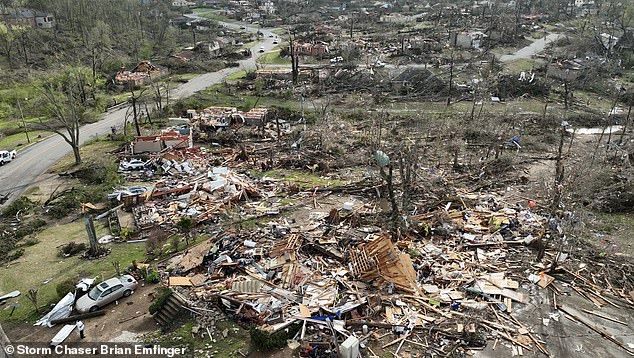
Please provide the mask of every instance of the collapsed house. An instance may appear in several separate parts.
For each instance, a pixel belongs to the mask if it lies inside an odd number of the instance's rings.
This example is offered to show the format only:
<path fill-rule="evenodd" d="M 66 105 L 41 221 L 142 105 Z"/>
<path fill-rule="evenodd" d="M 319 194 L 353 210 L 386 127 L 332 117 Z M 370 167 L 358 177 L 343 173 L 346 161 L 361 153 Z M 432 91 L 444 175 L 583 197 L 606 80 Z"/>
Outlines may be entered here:
<path fill-rule="evenodd" d="M 218 232 L 210 239 L 190 250 L 165 262 L 161 268 L 172 273 L 167 284 L 185 301 L 200 325 L 213 331 L 217 315 L 210 319 L 209 313 L 220 308 L 226 317 L 246 326 L 254 325 L 271 334 L 285 330 L 290 332 L 288 346 L 312 357 L 330 357 L 333 351 L 347 357 L 359 357 L 358 353 L 347 355 L 348 350 L 369 349 L 367 341 L 389 336 L 378 344 L 398 356 L 404 343 L 443 355 L 455 351 L 471 355 L 475 349 L 483 349 L 487 339 L 494 340 L 494 345 L 516 355 L 529 351 L 539 351 L 549 357 L 548 343 L 534 329 L 507 314 L 539 303 L 552 294 L 559 295 L 554 309 L 584 322 L 578 311 L 565 302 L 564 292 L 572 277 L 574 289 L 596 305 L 603 306 L 622 300 L 631 301 L 630 294 L 612 286 L 601 288 L 573 271 L 580 262 L 566 255 L 547 254 L 558 268 L 526 258 L 534 254 L 527 246 L 541 239 L 548 220 L 526 207 L 509 207 L 496 196 L 488 194 L 459 194 L 463 207 L 448 203 L 434 211 L 415 216 L 416 227 L 412 235 L 394 243 L 379 227 L 360 225 L 359 218 L 374 212 L 372 204 L 347 203 L 328 212 L 312 211 L 309 222 L 293 223 L 285 219 L 272 221 L 257 230 Z M 594 324 L 587 322 L 593 330 L 600 330 Z M 551 313 L 550 320 L 560 316 Z M 326 197 L 315 198 L 317 203 Z"/>
<path fill-rule="evenodd" d="M 147 136 L 137 136 L 130 145 L 130 152 L 135 155 L 138 154 L 160 152 L 168 148 L 180 149 L 193 148 L 193 143 L 192 132 L 188 129 L 182 132 L 174 130 L 166 130 L 157 135 Z"/>
<path fill-rule="evenodd" d="M 234 107 L 209 107 L 200 111 L 192 110 L 187 110 L 187 115 L 193 125 L 197 127 L 202 133 L 211 133 L 231 127 L 239 127 L 244 125 L 262 127 L 268 120 L 269 113 L 268 109 L 259 107 L 253 108 L 246 112 L 240 111 Z"/>
<path fill-rule="evenodd" d="M 131 70 L 127 70 L 123 66 L 115 75 L 115 83 L 130 88 L 142 85 L 165 74 L 164 70 L 154 65 L 149 61 L 141 61 Z"/>

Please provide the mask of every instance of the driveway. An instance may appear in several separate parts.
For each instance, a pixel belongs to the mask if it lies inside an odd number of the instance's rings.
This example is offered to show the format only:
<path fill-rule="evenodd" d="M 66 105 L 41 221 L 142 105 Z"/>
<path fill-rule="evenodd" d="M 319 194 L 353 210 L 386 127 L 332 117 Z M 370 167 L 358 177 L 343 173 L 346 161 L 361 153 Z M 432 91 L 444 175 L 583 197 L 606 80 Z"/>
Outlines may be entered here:
<path fill-rule="evenodd" d="M 5 207 L 18 197 L 28 187 L 37 183 L 38 177 L 45 172 L 48 168 L 68 154 L 72 152 L 71 148 L 59 135 L 54 135 L 48 138 L 19 151 L 17 158 L 13 161 L 0 168 L 0 197 L 10 193 L 8 200 L 0 207 Z M 262 55 L 257 51 L 262 47 L 267 51 L 274 49 L 273 38 L 268 37 L 273 29 L 259 29 L 265 36 L 251 48 L 253 54 L 251 58 L 238 61 L 240 65 L 239 67 L 226 68 L 216 72 L 207 73 L 196 77 L 172 90 L 172 100 L 176 100 L 189 97 L 195 93 L 215 84 L 221 83 L 226 76 L 238 71 L 256 68 L 256 58 Z M 123 125 L 128 107 L 123 107 L 104 114 L 98 122 L 80 127 L 80 142 L 83 144 L 96 136 L 109 134 L 111 126 L 119 126 Z M 221 23 L 227 27 L 238 28 L 246 24 L 237 23 Z M 258 28 L 247 25 L 247 29 L 243 31 L 257 32 Z"/>

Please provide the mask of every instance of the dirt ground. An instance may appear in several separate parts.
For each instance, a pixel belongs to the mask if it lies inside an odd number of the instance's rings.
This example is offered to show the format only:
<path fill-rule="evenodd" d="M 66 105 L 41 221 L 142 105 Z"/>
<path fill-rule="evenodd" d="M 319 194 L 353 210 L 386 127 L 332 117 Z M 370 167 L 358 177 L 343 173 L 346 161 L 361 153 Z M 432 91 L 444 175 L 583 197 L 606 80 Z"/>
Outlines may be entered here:
<path fill-rule="evenodd" d="M 148 308 L 151 303 L 151 294 L 157 286 L 151 284 L 137 289 L 130 297 L 122 298 L 117 305 L 113 303 L 105 307 L 106 315 L 84 319 L 86 337 L 84 342 L 126 342 L 137 341 L 139 336 L 158 329 L 157 324 L 148 312 Z M 49 342 L 64 325 L 56 325 L 51 328 L 26 324 L 21 324 L 6 330 L 7 335 L 12 342 Z M 64 342 L 81 342 L 78 332 L 73 332 Z"/>

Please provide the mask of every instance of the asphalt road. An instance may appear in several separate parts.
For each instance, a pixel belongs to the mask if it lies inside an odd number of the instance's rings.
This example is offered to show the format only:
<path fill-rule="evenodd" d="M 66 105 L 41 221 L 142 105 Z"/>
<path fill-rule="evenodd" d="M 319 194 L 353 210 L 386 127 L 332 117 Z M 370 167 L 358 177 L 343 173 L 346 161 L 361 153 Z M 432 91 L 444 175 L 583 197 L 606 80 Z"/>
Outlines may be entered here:
<path fill-rule="evenodd" d="M 521 59 L 528 59 L 544 50 L 547 44 L 554 41 L 559 39 L 563 35 L 555 33 L 552 33 L 543 38 L 538 39 L 534 41 L 529 45 L 525 47 L 520 49 L 513 54 L 509 55 L 504 55 L 500 57 L 500 61 L 505 62 L 510 62 Z"/>
<path fill-rule="evenodd" d="M 7 201 L 0 207 L 4 207 L 17 198 L 28 187 L 37 183 L 38 178 L 50 167 L 72 151 L 70 146 L 59 135 L 54 135 L 19 151 L 16 159 L 0 168 L 0 197 L 10 193 Z M 272 29 L 259 29 L 265 36 L 251 49 L 253 54 L 251 58 L 239 61 L 240 67 L 226 68 L 217 72 L 207 73 L 196 77 L 172 90 L 172 99 L 180 99 L 188 97 L 212 85 L 222 82 L 225 77 L 235 72 L 248 69 L 254 69 L 256 65 L 256 58 L 262 55 L 259 51 L 262 46 L 266 52 L 278 46 L 273 44 L 273 38 L 269 36 Z M 83 126 L 80 130 L 80 140 L 82 144 L 94 137 L 109 134 L 112 126 L 119 126 L 123 125 L 128 107 L 123 107 L 104 114 L 98 122 Z M 239 28 L 246 25 L 236 23 L 223 23 L 226 27 Z M 257 32 L 258 28 L 247 25 L 244 31 Z"/>

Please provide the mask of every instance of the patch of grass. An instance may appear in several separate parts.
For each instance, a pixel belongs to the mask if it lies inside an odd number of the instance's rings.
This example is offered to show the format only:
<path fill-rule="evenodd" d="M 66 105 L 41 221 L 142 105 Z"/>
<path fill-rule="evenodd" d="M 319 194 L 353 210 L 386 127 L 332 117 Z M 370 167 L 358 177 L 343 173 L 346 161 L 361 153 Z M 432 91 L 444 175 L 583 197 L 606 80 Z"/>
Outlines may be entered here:
<path fill-rule="evenodd" d="M 255 40 L 244 44 L 241 48 L 242 49 L 250 49 L 257 45 L 259 42 L 259 40 Z"/>
<path fill-rule="evenodd" d="M 533 69 L 535 65 L 535 61 L 531 59 L 520 59 L 515 61 L 509 62 L 505 64 L 506 69 L 511 73 L 518 73 L 522 71 L 529 71 Z"/>
<path fill-rule="evenodd" d="M 226 77 L 225 80 L 232 81 L 232 80 L 236 80 L 244 78 L 248 72 L 249 71 L 243 70 L 239 71 L 238 71 L 231 74 Z"/>
<path fill-rule="evenodd" d="M 335 186 L 344 184 L 345 182 L 341 180 L 324 177 L 298 170 L 277 169 L 269 171 L 263 172 L 259 170 L 253 170 L 248 173 L 252 176 L 260 178 L 265 177 L 269 177 L 282 180 L 289 183 L 296 185 L 301 189 L 305 190 L 317 187 L 330 186 Z"/>
<path fill-rule="evenodd" d="M 275 50 L 277 51 L 269 52 L 265 53 L 256 60 L 260 63 L 265 64 L 280 64 L 278 65 L 286 64 L 290 64 L 290 60 L 288 58 L 284 58 L 280 56 L 280 50 Z"/>
<path fill-rule="evenodd" d="M 23 247 L 24 253 L 18 260 L 0 268 L 0 292 L 10 292 L 17 289 L 23 293 L 17 300 L 20 305 L 10 318 L 8 310 L 0 310 L 0 318 L 3 322 L 18 321 L 34 321 L 42 314 L 37 314 L 29 300 L 23 295 L 31 288 L 38 288 L 39 305 L 42 311 L 58 301 L 57 285 L 68 278 L 95 277 L 99 280 L 111 278 L 116 273 L 111 261 L 119 261 L 124 268 L 133 261 L 142 262 L 145 256 L 144 243 L 128 244 L 115 244 L 110 246 L 112 250 L 110 254 L 103 258 L 94 260 L 85 260 L 78 257 L 71 257 L 64 259 L 58 258 L 56 247 L 72 241 L 79 242 L 87 242 L 85 228 L 82 221 L 69 224 L 53 226 L 39 233 L 37 238 L 41 241 L 33 246 Z M 106 228 L 97 225 L 97 236 L 107 234 Z"/>
<path fill-rule="evenodd" d="M 113 141 L 102 138 L 81 146 L 80 150 L 82 161 L 87 163 L 93 161 L 110 160 L 114 163 L 114 157 L 107 154 L 118 148 L 123 143 L 118 141 Z M 69 170 L 74 167 L 74 158 L 71 152 L 54 165 L 47 170 L 52 173 L 57 173 Z"/>
<path fill-rule="evenodd" d="M 231 22 L 235 21 L 235 20 L 221 14 L 222 10 L 218 10 L 202 8 L 194 8 L 193 10 L 194 14 L 205 18 L 211 20 L 218 21 Z"/>
<path fill-rule="evenodd" d="M 0 139 L 0 148 L 8 148 L 13 149 L 29 144 L 25 134 L 22 132 L 11 135 L 5 136 Z M 53 134 L 45 131 L 29 131 L 29 136 L 31 143 L 35 143 L 46 138 Z"/>
<path fill-rule="evenodd" d="M 234 358 L 242 355 L 237 352 L 241 352 L 243 355 L 247 353 L 251 344 L 249 332 L 229 321 L 221 321 L 216 323 L 215 332 L 211 334 L 215 342 L 210 341 L 204 328 L 200 331 L 205 332 L 203 339 L 199 335 L 192 337 L 192 328 L 197 324 L 192 320 L 187 320 L 173 331 L 166 334 L 158 333 L 153 334 L 147 337 L 147 341 L 155 342 L 165 347 L 188 347 L 192 353 L 196 350 L 213 351 L 213 356 L 220 358 Z M 227 335 L 226 339 L 221 332 L 226 330 Z"/>

